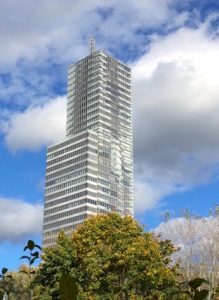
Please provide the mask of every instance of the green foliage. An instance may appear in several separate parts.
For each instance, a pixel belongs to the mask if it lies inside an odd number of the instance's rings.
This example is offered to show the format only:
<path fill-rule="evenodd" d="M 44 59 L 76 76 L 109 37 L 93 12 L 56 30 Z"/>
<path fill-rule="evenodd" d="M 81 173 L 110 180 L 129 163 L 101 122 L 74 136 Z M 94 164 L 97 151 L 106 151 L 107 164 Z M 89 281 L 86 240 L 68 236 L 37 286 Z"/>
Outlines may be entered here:
<path fill-rule="evenodd" d="M 185 282 L 179 285 L 179 290 L 174 293 L 172 293 L 176 295 L 171 298 L 176 300 L 181 299 L 186 299 L 200 300 L 204 300 L 208 298 L 209 293 L 209 289 L 205 288 L 203 288 L 203 284 L 206 286 L 204 287 L 208 287 L 208 283 L 205 279 L 201 278 L 196 278 L 189 281 L 190 282 Z"/>
<path fill-rule="evenodd" d="M 205 289 L 199 290 L 204 282 L 206 285 L 207 283 L 208 282 L 204 279 L 200 278 L 196 278 L 194 279 L 189 281 L 188 284 L 188 291 L 191 296 L 192 299 L 197 300 L 205 300 L 207 297 L 209 293 L 209 290 Z"/>
<path fill-rule="evenodd" d="M 209 293 L 209 291 L 207 290 L 202 290 L 200 291 L 196 290 L 194 296 L 194 300 L 202 300 L 207 299 L 207 297 Z"/>
<path fill-rule="evenodd" d="M 32 266 L 36 260 L 40 258 L 40 254 L 39 251 L 36 251 L 36 248 L 40 250 L 42 250 L 40 246 L 36 244 L 35 243 L 33 240 L 28 240 L 28 241 L 26 245 L 23 250 L 24 251 L 29 250 L 29 255 L 24 255 L 19 259 L 27 259 L 28 261 L 28 268 L 19 271 L 22 273 L 26 275 L 29 281 L 29 285 L 28 289 L 29 299 L 30 300 L 33 298 L 33 291 L 35 275 L 35 271 Z"/>
<path fill-rule="evenodd" d="M 60 292 L 61 300 L 77 300 L 78 292 L 78 288 L 76 284 L 75 285 L 75 280 L 68 274 L 64 273 L 61 275 L 60 282 L 60 288 L 59 286 Z"/>
<path fill-rule="evenodd" d="M 123 218 L 117 214 L 112 213 L 107 215 L 98 215 L 88 219 L 68 238 L 62 231 L 59 235 L 56 246 L 45 249 L 42 263 L 37 273 L 33 266 L 35 260 L 40 258 L 41 247 L 29 239 L 23 251 L 29 250 L 29 255 L 25 255 L 20 258 L 28 260 L 29 266 L 22 266 L 18 272 L 8 272 L 8 268 L 2 268 L 0 275 L 0 300 L 7 294 L 9 300 L 82 300 L 86 299 L 101 300 L 128 300 L 191 300 L 202 300 L 209 299 L 209 285 L 205 279 L 198 278 L 179 284 L 180 276 L 177 265 L 171 264 L 171 256 L 176 250 L 169 240 L 161 240 L 150 233 L 146 233 L 143 229 L 135 220 L 128 216 Z M 216 287 L 211 299 L 218 299 L 218 291 Z"/>
<path fill-rule="evenodd" d="M 205 279 L 201 278 L 196 278 L 192 280 L 191 279 L 188 283 L 188 286 L 193 290 L 195 290 L 200 287 L 203 283 L 207 283 L 206 284 L 208 283 Z"/>
<path fill-rule="evenodd" d="M 3 268 L 2 271 L 2 275 L 1 273 L 0 277 L 4 277 L 4 276 L 8 271 L 8 269 L 7 268 Z"/>
<path fill-rule="evenodd" d="M 130 297 L 142 297 L 142 299 L 167 299 L 168 295 L 168 290 L 177 284 L 176 281 L 178 275 L 177 266 L 170 266 L 170 257 L 175 250 L 170 241 L 160 241 L 154 237 L 151 233 L 145 233 L 142 227 L 132 218 L 128 216 L 122 217 L 114 213 L 106 215 L 97 215 L 86 220 L 73 234 L 71 238 L 67 237 L 62 233 L 59 236 L 56 246 L 47 248 L 43 256 L 43 262 L 40 267 L 39 272 L 41 280 L 40 282 L 44 290 L 49 287 L 49 292 L 53 299 L 59 299 L 59 281 L 63 272 L 70 274 L 82 293 L 102 299 L 130 299 Z"/>
<path fill-rule="evenodd" d="M 45 248 L 42 256 L 43 262 L 40 266 L 39 272 L 38 273 L 39 283 L 41 286 L 41 293 L 48 294 L 54 299 L 58 299 L 59 295 L 59 284 L 62 273 L 69 273 L 75 278 L 77 273 L 76 269 L 78 269 L 78 263 L 76 260 L 76 252 L 73 248 L 71 239 L 65 236 L 63 232 L 60 232 L 58 240 L 56 246 Z"/>
<path fill-rule="evenodd" d="M 33 252 L 34 249 L 37 248 L 41 250 L 42 250 L 40 246 L 36 244 L 35 243 L 34 241 L 30 240 L 28 240 L 27 245 L 24 247 L 24 251 L 29 250 L 29 256 L 27 255 L 22 256 L 20 259 L 27 259 L 29 262 L 29 266 L 32 266 L 36 259 L 39 259 L 39 252 L 37 251 Z"/>
<path fill-rule="evenodd" d="M 4 294 L 3 290 L 0 289 L 0 300 L 3 300 Z"/>

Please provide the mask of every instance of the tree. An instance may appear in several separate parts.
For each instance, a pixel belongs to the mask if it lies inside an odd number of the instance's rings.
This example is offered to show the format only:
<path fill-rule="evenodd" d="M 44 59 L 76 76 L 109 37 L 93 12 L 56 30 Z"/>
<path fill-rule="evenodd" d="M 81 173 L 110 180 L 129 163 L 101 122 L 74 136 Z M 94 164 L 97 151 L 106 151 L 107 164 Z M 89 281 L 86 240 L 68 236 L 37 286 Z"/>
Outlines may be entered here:
<path fill-rule="evenodd" d="M 5 268 L 2 268 L 0 275 L 0 300 L 2 300 L 6 294 L 8 298 L 8 300 L 13 290 L 13 279 L 11 275 L 10 273 L 9 275 L 8 269 L 4 267 Z"/>
<path fill-rule="evenodd" d="M 40 258 L 39 254 L 39 250 L 41 250 L 40 246 L 36 244 L 31 240 L 29 240 L 24 248 L 24 251 L 29 250 L 29 255 L 25 255 L 20 258 L 23 259 L 27 259 L 29 264 L 28 266 L 24 265 L 20 267 L 18 272 L 9 272 L 7 268 L 3 268 L 0 277 L 0 300 L 3 299 L 4 295 L 7 295 L 7 299 L 14 300 L 29 300 L 34 299 L 34 290 L 33 279 L 34 281 L 36 271 L 33 265 L 36 260 Z M 39 299 L 40 298 L 36 298 L 35 299 Z"/>
<path fill-rule="evenodd" d="M 94 216 L 88 219 L 74 232 L 70 238 L 61 233 L 57 241 L 57 246 L 46 248 L 43 257 L 43 262 L 40 266 L 39 271 L 40 281 L 45 290 L 49 288 L 49 294 L 55 299 L 59 299 L 59 288 L 58 283 L 63 272 L 69 273 L 75 281 L 78 286 L 81 293 L 102 299 L 130 299 L 130 297 L 141 297 L 138 299 L 168 299 L 168 292 L 177 284 L 178 272 L 176 266 L 171 266 L 170 256 L 176 251 L 169 240 L 161 241 L 152 234 L 144 232 L 143 228 L 130 216 L 122 217 L 114 213 Z"/>
<path fill-rule="evenodd" d="M 188 281 L 196 277 L 200 277 L 205 279 L 208 281 L 210 289 L 210 297 L 219 284 L 219 212 L 217 208 L 211 215 L 207 217 L 200 217 L 193 215 L 187 211 L 184 213 L 182 217 L 172 219 L 168 218 L 165 222 L 156 229 L 156 232 L 160 232 L 164 239 L 169 238 L 175 245 L 180 247 L 180 251 L 174 254 L 175 260 L 179 261 L 181 271 L 184 277 L 184 280 Z"/>
<path fill-rule="evenodd" d="M 45 298 L 50 296 L 54 299 L 60 299 L 59 288 L 59 284 L 62 273 L 69 273 L 75 277 L 78 275 L 76 269 L 78 265 L 76 257 L 76 251 L 73 246 L 72 240 L 68 237 L 62 232 L 60 232 L 57 242 L 56 246 L 45 248 L 42 257 L 43 261 L 40 266 L 39 271 L 37 275 L 37 279 L 39 286 L 39 293 L 44 295 Z"/>
<path fill-rule="evenodd" d="M 1 283 L 3 291 L 4 291 L 3 294 L 7 294 L 8 299 L 13 300 L 29 300 L 29 292 L 28 294 L 29 288 L 29 281 L 27 277 L 23 272 L 25 271 L 26 272 L 28 268 L 24 265 L 22 265 L 19 269 L 18 273 L 14 271 L 12 272 L 7 271 L 7 272 L 4 276 Z M 2 299 L 1 296 L 0 299 Z"/>

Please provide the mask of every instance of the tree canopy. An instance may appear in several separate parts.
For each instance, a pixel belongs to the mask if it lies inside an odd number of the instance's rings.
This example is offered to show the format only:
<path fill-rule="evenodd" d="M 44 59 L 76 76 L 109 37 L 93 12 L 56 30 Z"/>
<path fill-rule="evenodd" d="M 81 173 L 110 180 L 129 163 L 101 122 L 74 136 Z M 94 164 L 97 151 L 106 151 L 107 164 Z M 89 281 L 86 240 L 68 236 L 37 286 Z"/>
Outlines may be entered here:
<path fill-rule="evenodd" d="M 69 238 L 61 232 L 55 246 L 44 249 L 43 262 L 39 269 L 39 276 L 42 287 L 42 291 L 46 292 L 55 299 L 59 299 L 59 288 L 58 283 L 63 272 L 71 274 L 80 290 L 82 295 L 90 296 L 94 299 L 131 299 L 131 297 L 141 297 L 138 299 L 168 299 L 169 291 L 177 284 L 178 272 L 177 266 L 171 265 L 170 257 L 175 250 L 173 246 L 169 240 L 161 241 L 151 233 L 145 232 L 143 228 L 130 216 L 122 217 L 115 213 L 111 213 L 106 215 L 98 215 L 88 218 Z"/>

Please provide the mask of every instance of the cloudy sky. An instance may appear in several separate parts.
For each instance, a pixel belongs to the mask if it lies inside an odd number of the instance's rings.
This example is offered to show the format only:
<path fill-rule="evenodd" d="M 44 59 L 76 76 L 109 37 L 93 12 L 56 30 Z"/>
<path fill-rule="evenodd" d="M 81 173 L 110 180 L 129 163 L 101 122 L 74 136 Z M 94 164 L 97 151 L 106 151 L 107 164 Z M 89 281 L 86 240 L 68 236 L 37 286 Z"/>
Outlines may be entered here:
<path fill-rule="evenodd" d="M 186 208 L 199 215 L 207 215 L 209 210 L 219 203 L 219 187 L 218 183 L 219 167 L 219 2 L 215 0 L 128 0 L 124 3 L 118 0 L 17 0 L 1 0 L 0 8 L 0 152 L 0 266 L 16 267 L 20 263 L 18 259 L 22 252 L 23 245 L 29 237 L 41 242 L 42 210 L 43 200 L 46 146 L 61 140 L 65 137 L 66 93 L 66 74 L 67 66 L 88 54 L 88 40 L 91 35 L 95 36 L 97 47 L 103 50 L 131 66 L 133 82 L 134 156 L 135 182 L 135 211 L 137 219 L 151 228 L 158 226 L 165 211 L 169 211 L 174 215 Z"/>

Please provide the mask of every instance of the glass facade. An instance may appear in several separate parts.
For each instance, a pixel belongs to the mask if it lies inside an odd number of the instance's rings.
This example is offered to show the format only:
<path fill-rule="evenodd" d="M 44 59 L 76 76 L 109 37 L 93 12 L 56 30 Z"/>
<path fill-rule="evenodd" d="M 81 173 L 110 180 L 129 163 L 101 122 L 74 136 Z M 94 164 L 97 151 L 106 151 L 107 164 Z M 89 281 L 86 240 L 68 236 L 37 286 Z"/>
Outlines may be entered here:
<path fill-rule="evenodd" d="M 116 211 L 122 215 L 133 215 L 133 158 L 132 125 L 131 80 L 131 71 L 129 67 L 100 51 L 96 51 L 68 68 L 68 90 L 66 136 L 66 140 L 58 144 L 48 147 L 47 156 L 45 197 L 44 220 L 44 246 L 52 245 L 59 231 L 63 230 L 68 233 L 75 229 L 83 220 L 93 214 Z"/>

